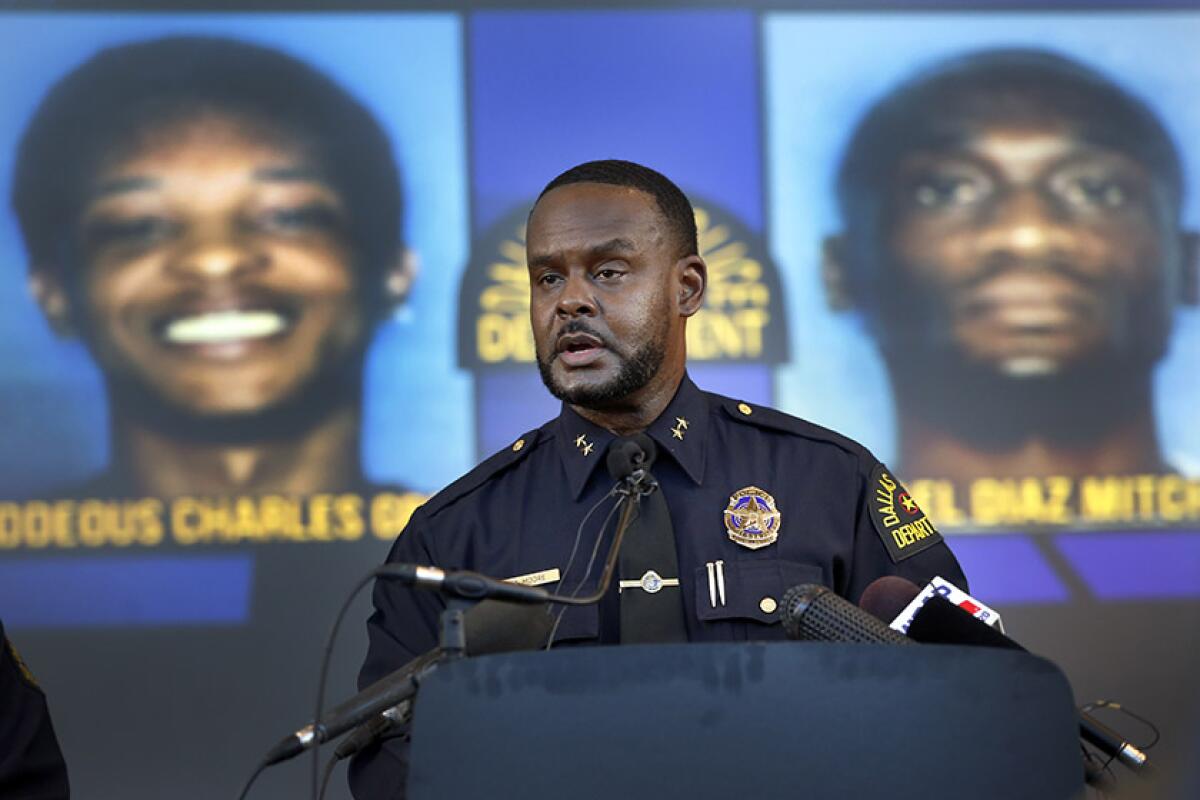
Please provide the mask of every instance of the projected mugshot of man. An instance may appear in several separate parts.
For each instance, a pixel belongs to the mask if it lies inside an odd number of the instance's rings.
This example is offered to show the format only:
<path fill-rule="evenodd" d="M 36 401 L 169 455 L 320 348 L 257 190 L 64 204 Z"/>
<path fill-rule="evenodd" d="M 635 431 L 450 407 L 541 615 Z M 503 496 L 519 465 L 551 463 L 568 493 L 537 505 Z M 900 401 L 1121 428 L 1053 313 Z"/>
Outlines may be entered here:
<path fill-rule="evenodd" d="M 20 143 L 12 197 L 30 258 L 30 284 L 55 330 L 82 338 L 104 375 L 111 416 L 112 464 L 82 493 L 169 496 L 185 493 L 314 492 L 361 486 L 359 446 L 363 361 L 373 328 L 406 293 L 413 274 L 400 243 L 401 191 L 388 138 L 372 115 L 346 91 L 306 64 L 274 50 L 226 39 L 179 37 L 115 47 L 101 52 L 61 80 L 43 100 Z"/>
<path fill-rule="evenodd" d="M 962 483 L 982 477 L 1125 475 L 1171 471 L 1157 438 L 1152 399 L 1152 371 L 1166 352 L 1176 305 L 1196 302 L 1196 239 L 1180 225 L 1182 182 L 1179 154 L 1160 121 L 1145 105 L 1102 75 L 1069 59 L 1041 51 L 1001 50 L 975 53 L 943 63 L 905 83 L 874 106 L 856 128 L 840 166 L 837 185 L 845 232 L 826 241 L 825 278 L 834 307 L 861 309 L 890 375 L 897 411 L 899 471 L 908 478 L 940 478 Z"/>

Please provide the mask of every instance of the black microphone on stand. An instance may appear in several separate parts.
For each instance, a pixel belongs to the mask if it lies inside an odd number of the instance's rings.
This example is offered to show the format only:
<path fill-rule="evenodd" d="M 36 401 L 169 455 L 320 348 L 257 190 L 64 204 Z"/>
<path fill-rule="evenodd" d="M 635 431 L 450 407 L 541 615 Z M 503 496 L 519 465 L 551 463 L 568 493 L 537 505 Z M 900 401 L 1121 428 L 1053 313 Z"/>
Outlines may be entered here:
<path fill-rule="evenodd" d="M 448 595 L 469 600 L 480 600 L 488 598 L 518 603 L 544 604 L 552 600 L 552 595 L 544 589 L 499 580 L 471 571 L 446 571 L 437 567 L 403 563 L 385 564 L 377 570 L 377 576 L 393 578 L 417 588 L 432 589 Z"/>
<path fill-rule="evenodd" d="M 611 477 L 618 481 L 631 480 L 635 485 L 649 477 L 647 472 L 656 459 L 657 449 L 653 440 L 643 432 L 633 436 L 617 439 L 610 445 L 606 459 L 606 467 Z"/>
<path fill-rule="evenodd" d="M 798 640 L 853 643 L 912 644 L 912 640 L 893 630 L 876 618 L 845 600 L 826 587 L 814 584 L 801 584 L 790 589 L 783 595 L 781 617 L 783 626 L 789 639 Z"/>

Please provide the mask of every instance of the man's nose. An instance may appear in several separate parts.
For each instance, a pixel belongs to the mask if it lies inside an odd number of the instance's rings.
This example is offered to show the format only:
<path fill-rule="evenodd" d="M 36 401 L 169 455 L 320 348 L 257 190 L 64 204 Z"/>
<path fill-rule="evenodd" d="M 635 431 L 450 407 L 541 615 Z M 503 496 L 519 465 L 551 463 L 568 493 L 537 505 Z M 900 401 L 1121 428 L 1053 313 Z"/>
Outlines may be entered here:
<path fill-rule="evenodd" d="M 590 316 L 596 314 L 597 304 L 592 289 L 591 283 L 584 274 L 571 274 L 566 277 L 564 286 L 555 309 L 559 315 L 564 317 L 577 316 Z"/>
<path fill-rule="evenodd" d="M 236 226 L 228 224 L 210 224 L 198 226 L 188 232 L 170 265 L 171 270 L 179 275 L 196 279 L 215 280 L 232 278 L 264 268 L 268 262 L 267 252 L 248 233 L 237 230 Z"/>
<path fill-rule="evenodd" d="M 1012 190 L 996 200 L 983 229 L 976 238 L 976 245 L 985 255 L 1009 257 L 1021 261 L 1041 261 L 1053 257 L 1070 248 L 1072 235 L 1060 209 L 1036 187 L 1026 187 Z"/>

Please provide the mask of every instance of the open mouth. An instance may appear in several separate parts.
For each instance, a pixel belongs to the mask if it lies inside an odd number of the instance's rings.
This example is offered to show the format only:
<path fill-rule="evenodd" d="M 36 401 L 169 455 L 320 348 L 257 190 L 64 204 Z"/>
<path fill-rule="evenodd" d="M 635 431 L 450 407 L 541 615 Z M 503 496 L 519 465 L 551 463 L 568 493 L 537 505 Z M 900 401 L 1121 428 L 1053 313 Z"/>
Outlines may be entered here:
<path fill-rule="evenodd" d="M 603 343 L 598 337 L 584 333 L 568 333 L 560 336 L 556 343 L 556 351 L 559 358 L 567 365 L 572 367 L 583 366 L 592 362 L 602 354 L 605 348 Z"/>
<path fill-rule="evenodd" d="M 172 316 L 160 322 L 156 327 L 160 339 L 172 345 L 187 346 L 225 344 L 268 339 L 281 334 L 289 328 L 292 321 L 289 315 L 279 310 L 258 308 L 254 309 L 230 309 Z"/>

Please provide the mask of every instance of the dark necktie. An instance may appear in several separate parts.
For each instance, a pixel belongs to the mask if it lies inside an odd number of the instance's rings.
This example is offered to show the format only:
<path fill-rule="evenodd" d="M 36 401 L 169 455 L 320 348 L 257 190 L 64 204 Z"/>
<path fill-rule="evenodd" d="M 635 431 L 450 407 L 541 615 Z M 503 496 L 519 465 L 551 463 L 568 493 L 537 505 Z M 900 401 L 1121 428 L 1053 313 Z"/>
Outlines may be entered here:
<path fill-rule="evenodd" d="M 668 508 L 660 487 L 641 497 L 639 510 L 626 533 L 619 556 L 620 598 L 620 643 L 658 643 L 687 641 L 676 547 Z"/>

